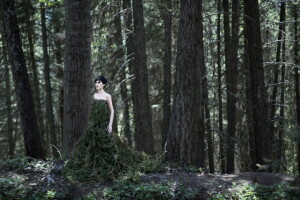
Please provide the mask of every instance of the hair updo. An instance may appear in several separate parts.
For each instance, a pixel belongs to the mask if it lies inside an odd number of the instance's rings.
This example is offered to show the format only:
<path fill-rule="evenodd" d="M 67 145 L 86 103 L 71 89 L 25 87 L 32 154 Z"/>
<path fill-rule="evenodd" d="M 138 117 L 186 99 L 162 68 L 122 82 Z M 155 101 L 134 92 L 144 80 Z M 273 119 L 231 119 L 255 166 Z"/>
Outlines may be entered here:
<path fill-rule="evenodd" d="M 103 76 L 97 76 L 95 79 L 95 83 L 97 81 L 101 81 L 102 83 L 106 85 L 107 81 L 107 79 Z"/>

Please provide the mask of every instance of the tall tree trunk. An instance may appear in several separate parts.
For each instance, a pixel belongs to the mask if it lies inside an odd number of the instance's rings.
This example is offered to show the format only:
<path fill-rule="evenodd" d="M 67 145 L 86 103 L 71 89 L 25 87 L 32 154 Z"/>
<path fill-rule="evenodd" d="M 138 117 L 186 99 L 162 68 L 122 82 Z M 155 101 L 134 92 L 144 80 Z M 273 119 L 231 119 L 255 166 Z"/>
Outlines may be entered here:
<path fill-rule="evenodd" d="M 75 143 L 82 134 L 86 131 L 88 125 L 90 98 L 90 88 L 92 82 L 91 77 L 92 72 L 91 69 L 91 21 L 90 12 L 91 0 L 84 1 L 78 0 L 65 0 L 66 26 L 65 53 L 64 61 L 65 65 L 64 74 L 64 131 L 63 140 L 64 154 L 68 156 Z"/>
<path fill-rule="evenodd" d="M 52 92 L 50 76 L 50 65 L 48 51 L 47 35 L 46 20 L 45 11 L 45 7 L 44 3 L 40 3 L 41 19 L 42 35 L 43 47 L 43 51 L 44 71 L 45 86 L 46 96 L 46 110 L 47 126 L 48 128 L 47 133 L 50 134 L 50 141 L 52 150 L 52 154 L 54 158 L 58 158 L 59 154 L 57 151 L 57 147 L 56 128 L 54 118 L 53 109 Z"/>
<path fill-rule="evenodd" d="M 129 106 L 128 95 L 126 77 L 126 65 L 119 63 L 120 69 L 120 82 L 121 82 L 120 86 L 121 86 L 120 90 L 123 106 L 123 121 L 125 121 L 124 128 L 123 132 L 129 146 L 132 146 L 132 142 L 130 129 L 130 125 L 129 118 L 130 118 L 129 113 Z M 117 53 L 119 58 L 125 58 L 125 54 L 122 47 L 123 45 L 122 41 L 123 39 L 122 33 L 121 18 L 121 14 L 115 14 L 114 23 L 116 29 L 115 36 L 116 43 L 118 51 Z M 117 0 L 117 8 L 116 13 L 121 13 L 122 8 L 122 4 L 121 0 Z"/>
<path fill-rule="evenodd" d="M 236 125 L 237 121 L 236 118 L 237 112 L 236 114 L 237 88 L 238 66 L 238 56 L 239 38 L 238 34 L 239 30 L 240 17 L 239 0 L 232 0 L 232 18 L 231 22 L 232 24 L 232 28 L 230 42 L 231 53 L 230 54 L 230 64 L 228 70 L 226 70 L 228 79 L 227 84 L 228 82 L 227 89 L 230 91 L 227 94 L 228 101 L 229 103 L 228 107 L 230 111 L 230 115 L 228 115 L 228 134 L 230 139 L 227 142 L 228 149 L 227 150 L 227 173 L 234 173 L 235 158 L 234 160 L 235 152 L 236 129 Z"/>
<path fill-rule="evenodd" d="M 40 113 L 37 116 L 38 123 L 39 129 L 41 136 L 42 141 L 41 141 L 43 145 L 46 144 L 46 139 L 45 128 L 43 120 L 43 115 L 40 97 L 39 81 L 35 57 L 34 52 L 34 45 L 33 38 L 34 32 L 33 28 L 34 26 L 30 19 L 31 15 L 30 11 L 32 8 L 33 10 L 32 5 L 30 0 L 27 0 L 27 1 L 26 5 L 29 6 L 25 9 L 26 15 L 25 13 L 26 18 L 27 34 L 29 48 L 30 68 L 33 76 L 33 98 L 34 100 L 36 113 Z M 47 153 L 47 148 L 44 148 L 46 155 Z"/>
<path fill-rule="evenodd" d="M 64 38 L 60 36 L 63 31 L 62 29 L 63 29 L 61 20 L 63 17 L 62 13 L 60 9 L 61 5 L 58 5 L 58 6 L 52 16 L 53 27 L 54 29 L 54 33 L 56 36 L 54 42 L 54 47 L 55 67 L 57 68 L 57 72 L 56 76 L 59 81 L 63 81 L 63 55 L 62 42 Z M 64 92 L 63 90 L 63 86 L 61 83 L 61 85 L 58 90 L 59 90 L 58 98 L 59 106 L 58 112 L 59 124 L 59 131 L 56 132 L 60 132 L 60 139 L 57 140 L 59 146 L 62 142 L 61 137 L 62 139 L 63 134 L 63 96 Z"/>
<path fill-rule="evenodd" d="M 254 147 L 256 158 L 255 163 L 260 164 L 264 164 L 264 158 L 269 158 L 268 128 L 267 117 L 268 117 L 267 113 L 266 94 L 264 73 L 262 51 L 261 35 L 258 2 L 257 0 L 244 0 L 245 27 L 245 35 L 246 33 L 248 59 L 250 71 L 251 83 L 251 96 L 253 117 L 253 121 L 254 141 L 255 147 Z"/>
<path fill-rule="evenodd" d="M 163 86 L 164 90 L 163 105 L 163 114 L 162 135 L 162 149 L 164 149 L 167 138 L 167 134 L 169 129 L 171 112 L 171 87 L 172 77 L 171 73 L 172 53 L 172 47 L 171 49 L 172 41 L 172 0 L 166 0 L 164 1 L 165 5 L 163 13 L 164 36 L 164 58 L 163 56 L 164 64 L 164 75 Z"/>
<path fill-rule="evenodd" d="M 278 40 L 276 54 L 276 59 L 275 63 L 273 89 L 271 98 L 270 103 L 271 101 L 270 118 L 269 116 L 270 121 L 269 130 L 270 143 L 272 146 L 273 151 L 277 148 L 276 147 L 274 141 L 274 125 L 276 117 L 275 115 L 276 105 L 276 101 L 278 86 L 278 81 L 280 61 L 282 37 L 283 33 L 283 23 L 285 20 L 285 1 L 281 2 L 280 13 L 280 20 L 279 25 Z M 275 153 L 275 152 L 272 152 L 272 154 Z"/>
<path fill-rule="evenodd" d="M 133 72 L 133 65 L 134 65 L 133 61 L 134 57 L 134 45 L 133 32 L 132 25 L 133 27 L 132 16 L 132 12 L 131 1 L 129 0 L 123 0 L 123 6 L 125 22 L 125 26 L 126 44 L 126 61 L 128 64 L 128 68 L 130 73 L 132 74 Z M 126 85 L 122 84 L 121 89 L 123 102 L 124 101 L 126 100 L 124 111 L 125 125 L 125 134 L 128 140 L 129 145 L 132 145 L 132 138 L 130 128 L 129 106 L 129 101 L 131 98 L 126 97 L 125 90 L 126 92 Z M 123 74 L 123 80 L 125 75 L 126 74 Z M 133 83 L 132 85 L 131 89 L 132 87 L 133 89 Z M 125 71 L 126 70 L 122 71 L 125 72 Z"/>
<path fill-rule="evenodd" d="M 204 62 L 203 40 L 202 13 L 202 1 L 196 0 L 181 0 L 180 17 L 176 66 L 176 75 L 174 91 L 174 103 L 172 109 L 171 122 L 168 134 L 167 145 L 167 152 L 166 156 L 167 160 L 174 162 L 179 162 L 181 166 L 192 165 L 202 167 L 204 167 L 204 137 L 203 122 L 201 104 L 202 97 L 201 84 L 202 77 L 201 72 Z"/>
<path fill-rule="evenodd" d="M 299 76 L 298 67 L 296 67 L 294 68 L 295 76 L 295 93 L 296 111 L 297 127 L 298 133 L 297 152 L 298 174 L 299 172 L 300 174 L 300 130 L 299 132 L 300 126 L 300 94 L 299 87 L 300 85 L 299 80 Z M 298 17 L 298 9 L 297 5 L 294 5 L 293 9 L 294 25 L 294 42 L 295 40 L 294 47 L 294 61 L 296 66 L 300 65 L 299 64 L 298 47 L 298 21 L 297 23 Z"/>
<path fill-rule="evenodd" d="M 254 137 L 253 120 L 252 102 L 251 99 L 251 84 L 250 75 L 249 58 L 249 54 L 247 50 L 247 41 L 245 31 L 244 32 L 244 59 L 243 63 L 244 67 L 245 84 L 246 92 L 246 118 L 248 131 L 249 145 L 250 161 L 250 165 L 252 170 L 256 170 L 257 169 L 256 164 L 255 143 Z"/>
<path fill-rule="evenodd" d="M 8 150 L 8 154 L 10 158 L 13 158 L 15 149 L 15 144 L 13 134 L 13 119 L 12 114 L 13 116 L 12 110 L 11 103 L 12 105 L 11 98 L 11 90 L 10 75 L 9 71 L 7 54 L 7 50 L 5 47 L 5 42 L 3 39 L 3 48 L 2 46 L 3 52 L 3 63 L 5 70 L 5 75 L 4 73 L 5 81 L 5 88 L 6 104 L 7 126 L 7 132 Z"/>
<path fill-rule="evenodd" d="M 152 118 L 150 106 L 148 84 L 148 73 L 146 57 L 145 32 L 144 28 L 144 24 L 143 5 L 142 0 L 133 0 L 133 9 L 134 31 L 135 50 L 134 53 L 134 67 L 133 71 L 135 77 L 133 81 L 133 104 L 135 127 L 135 138 L 136 146 L 137 150 L 141 151 L 145 151 L 146 153 L 153 154 L 154 152 L 154 141 L 152 127 Z"/>
<path fill-rule="evenodd" d="M 37 122 L 31 90 L 28 77 L 26 64 L 21 42 L 19 30 L 17 22 L 16 11 L 14 5 L 14 0 L 4 0 L 3 5 L 4 15 L 3 19 L 4 23 L 4 28 L 5 32 L 12 65 L 12 70 L 19 102 L 22 121 L 22 129 L 25 147 L 26 153 L 27 156 L 39 159 L 43 159 L 45 158 L 41 143 L 41 140 L 38 128 Z"/>
<path fill-rule="evenodd" d="M 231 53 L 230 44 L 230 25 L 229 16 L 230 18 L 229 11 L 229 1 L 227 0 L 223 0 L 223 15 L 224 33 L 225 53 L 225 65 L 226 69 L 225 73 L 227 75 L 225 76 L 227 91 L 226 89 L 227 101 L 227 121 L 228 123 L 226 137 L 226 171 L 227 173 L 231 173 L 232 171 L 229 167 L 233 165 L 234 163 L 234 156 L 232 147 L 232 146 L 228 144 L 232 141 L 230 137 L 231 134 L 232 136 L 232 121 L 233 117 L 232 112 L 230 109 L 232 108 L 232 99 L 230 94 L 229 85 L 229 77 L 228 77 L 230 66 L 230 51 Z M 235 111 L 235 107 L 233 108 L 234 110 L 232 111 Z"/>
<path fill-rule="evenodd" d="M 221 167 L 220 165 L 221 171 L 221 172 L 223 175 L 226 171 L 225 166 L 226 162 L 225 154 L 224 149 L 225 151 L 224 138 L 223 119 L 223 112 L 222 93 L 222 81 L 221 62 L 221 10 L 221 0 L 218 0 L 218 6 L 217 4 L 218 9 L 218 13 L 217 30 L 217 55 L 218 59 L 217 63 L 218 67 L 218 108 L 219 114 L 218 118 L 219 126 L 219 151 L 220 159 Z"/>
<path fill-rule="evenodd" d="M 284 132 L 285 118 L 285 113 L 284 115 L 285 109 L 284 110 L 285 104 L 285 61 L 286 61 L 285 54 L 285 36 L 284 34 L 283 38 L 282 49 L 282 58 L 281 77 L 281 85 L 280 104 L 280 119 L 279 123 L 280 127 L 278 135 L 277 157 L 277 161 L 278 160 L 280 164 L 278 167 L 277 171 L 280 171 L 281 167 L 285 165 L 283 165 L 284 161 L 284 153 L 283 155 L 284 149 L 283 151 L 284 141 L 283 136 Z M 283 33 L 285 34 L 285 28 L 285 24 L 283 24 Z M 285 13 L 285 8 L 283 12 Z"/>
<path fill-rule="evenodd" d="M 238 56 L 238 35 L 239 25 L 238 27 L 239 21 L 239 4 L 238 0 L 232 0 L 232 23 L 231 34 L 230 34 L 229 11 L 229 4 L 228 0 L 223 0 L 224 26 L 225 50 L 226 79 L 226 83 L 227 91 L 226 90 L 227 98 L 227 116 L 228 120 L 227 137 L 227 148 L 226 155 L 227 159 L 226 172 L 229 173 L 234 173 L 235 158 L 234 160 L 235 150 L 235 146 L 236 124 L 236 104 L 237 82 L 237 78 Z"/>
<path fill-rule="evenodd" d="M 207 74 L 206 66 L 204 64 L 203 66 L 202 72 L 203 76 L 202 90 L 203 92 L 203 107 L 204 107 L 203 111 L 205 115 L 204 114 L 205 127 L 207 134 L 207 143 L 208 159 L 209 169 L 210 173 L 214 173 L 214 154 L 213 141 L 211 123 L 210 110 L 208 105 L 209 99 L 208 95 L 208 91 Z"/>
<path fill-rule="evenodd" d="M 208 77 L 206 65 L 204 64 L 203 64 L 201 69 L 203 77 L 201 87 L 202 85 L 203 97 L 202 101 L 203 103 L 202 110 L 204 122 L 204 130 L 207 143 L 207 151 L 209 172 L 213 173 L 215 172 L 214 155 L 214 141 L 212 130 L 211 119 L 211 115 L 209 105 L 209 95 L 208 93 L 209 89 L 207 75 Z M 211 51 L 207 51 L 207 56 L 210 52 L 211 55 L 215 54 L 212 46 L 215 44 L 211 43 L 207 48 Z M 213 36 L 213 32 L 210 28 L 208 39 L 211 40 Z M 208 66 L 213 66 L 215 61 L 216 60 L 212 59 L 210 60 L 212 61 L 208 62 Z M 212 19 L 211 21 L 210 19 L 208 23 L 212 24 Z M 215 69 L 212 70 L 215 71 Z"/>

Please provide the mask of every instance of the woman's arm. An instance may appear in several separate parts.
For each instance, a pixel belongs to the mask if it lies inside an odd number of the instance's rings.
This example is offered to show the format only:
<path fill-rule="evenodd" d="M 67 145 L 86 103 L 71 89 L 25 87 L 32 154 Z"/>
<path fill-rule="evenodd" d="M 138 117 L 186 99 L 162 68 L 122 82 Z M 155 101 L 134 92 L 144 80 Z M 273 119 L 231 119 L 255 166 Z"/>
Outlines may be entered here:
<path fill-rule="evenodd" d="M 110 111 L 110 117 L 109 124 L 107 128 L 108 132 L 111 133 L 112 131 L 112 126 L 114 118 L 114 110 L 112 102 L 111 95 L 108 94 L 107 97 L 107 101 Z"/>

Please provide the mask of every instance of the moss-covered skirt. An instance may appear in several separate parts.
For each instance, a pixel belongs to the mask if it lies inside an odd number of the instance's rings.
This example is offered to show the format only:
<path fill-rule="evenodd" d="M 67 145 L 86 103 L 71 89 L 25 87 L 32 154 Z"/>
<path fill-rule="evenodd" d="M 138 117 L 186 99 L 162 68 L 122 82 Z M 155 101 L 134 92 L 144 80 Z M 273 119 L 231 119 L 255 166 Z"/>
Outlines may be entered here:
<path fill-rule="evenodd" d="M 93 100 L 91 111 L 90 122 L 92 123 L 84 135 L 80 138 L 71 154 L 70 158 L 66 163 L 64 170 L 64 174 L 70 178 L 78 181 L 101 180 L 113 179 L 114 178 L 130 171 L 139 169 L 139 164 L 145 159 L 145 155 L 135 151 L 122 142 L 118 136 L 109 134 L 106 131 L 109 120 L 109 111 L 108 106 L 105 100 Z"/>

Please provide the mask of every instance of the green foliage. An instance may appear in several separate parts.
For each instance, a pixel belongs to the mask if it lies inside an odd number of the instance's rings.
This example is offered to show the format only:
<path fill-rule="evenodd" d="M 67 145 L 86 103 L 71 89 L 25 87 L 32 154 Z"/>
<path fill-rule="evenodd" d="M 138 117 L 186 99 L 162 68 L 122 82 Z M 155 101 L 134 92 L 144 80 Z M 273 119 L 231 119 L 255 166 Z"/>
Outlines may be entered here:
<path fill-rule="evenodd" d="M 0 160 L 0 169 L 20 170 L 24 170 L 30 168 L 34 168 L 38 170 L 43 170 L 51 168 L 51 164 L 50 162 L 46 162 L 41 160 L 37 160 L 32 158 L 24 157 L 16 157 L 18 158 Z"/>
<path fill-rule="evenodd" d="M 11 170 L 19 169 L 23 169 L 29 166 L 30 166 L 29 158 L 25 157 L 19 157 L 12 159 L 8 159 L 0 160 L 0 168 L 3 169 L 13 169 Z"/>
<path fill-rule="evenodd" d="M 9 199 L 7 198 L 14 199 L 18 199 L 16 198 L 25 199 L 25 194 L 26 190 L 23 188 L 20 180 L 12 178 L 0 178 L 0 200 Z"/>
<path fill-rule="evenodd" d="M 112 135 L 107 134 L 106 130 L 108 122 L 107 121 L 109 115 L 109 111 L 106 102 L 102 100 L 95 100 L 92 106 L 90 119 L 93 123 L 82 138 L 78 142 L 70 158 L 66 163 L 63 173 L 72 180 L 85 181 L 112 180 L 121 176 L 125 176 L 134 172 L 139 172 L 143 173 L 146 172 L 163 171 L 164 167 L 162 163 L 163 159 L 163 155 L 159 155 L 155 157 L 136 151 L 123 142 L 121 140 L 117 135 L 110 136 Z"/>
<path fill-rule="evenodd" d="M 92 193 L 89 194 L 83 197 L 79 197 L 74 199 L 75 200 L 97 200 L 97 195 L 96 195 Z"/>
<path fill-rule="evenodd" d="M 248 199 L 259 200 L 261 199 L 266 200 L 271 200 L 292 199 L 298 199 L 290 192 L 290 188 L 291 189 L 289 185 L 285 183 L 276 184 L 271 186 L 265 186 L 257 184 L 252 184 L 244 183 L 246 184 L 236 185 L 238 184 L 233 184 L 233 188 L 229 192 L 223 193 L 225 192 L 219 192 L 212 195 L 212 199 L 215 200 L 232 199 L 237 200 L 250 200 Z"/>
<path fill-rule="evenodd" d="M 10 199 L 27 200 L 34 200 L 55 199 L 65 199 L 67 193 L 66 190 L 62 191 L 63 190 L 46 189 L 42 187 L 33 187 L 29 185 L 28 185 L 21 180 L 17 178 L 0 178 L 0 200 Z"/>
<path fill-rule="evenodd" d="M 190 188 L 187 188 L 179 184 L 168 182 L 167 183 L 149 184 L 144 183 L 140 184 L 127 183 L 125 184 L 117 184 L 111 188 L 106 188 L 103 192 L 103 196 L 105 200 L 129 200 L 133 199 L 140 200 L 153 200 L 158 199 L 162 200 L 175 199 L 194 199 L 198 193 Z"/>
<path fill-rule="evenodd" d="M 39 0 L 39 2 L 41 2 L 48 6 L 52 6 L 60 4 L 63 4 L 63 0 Z"/>

